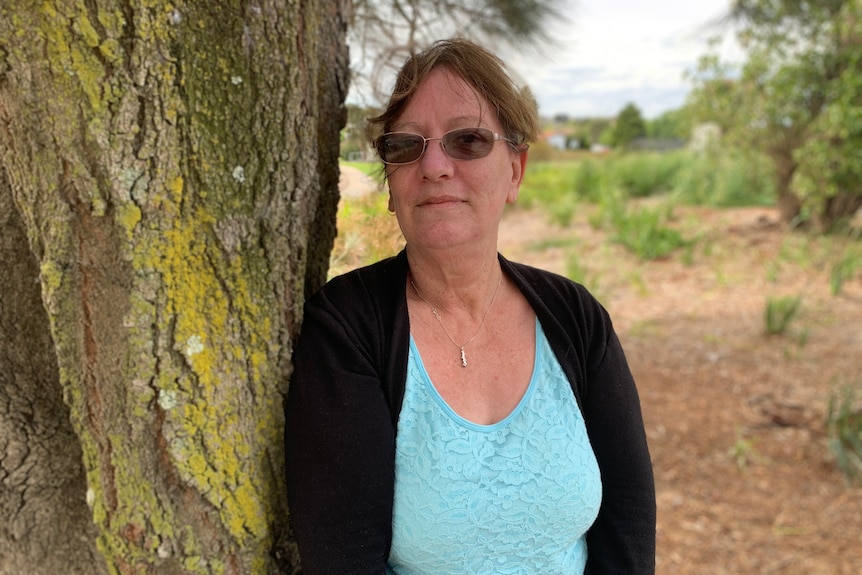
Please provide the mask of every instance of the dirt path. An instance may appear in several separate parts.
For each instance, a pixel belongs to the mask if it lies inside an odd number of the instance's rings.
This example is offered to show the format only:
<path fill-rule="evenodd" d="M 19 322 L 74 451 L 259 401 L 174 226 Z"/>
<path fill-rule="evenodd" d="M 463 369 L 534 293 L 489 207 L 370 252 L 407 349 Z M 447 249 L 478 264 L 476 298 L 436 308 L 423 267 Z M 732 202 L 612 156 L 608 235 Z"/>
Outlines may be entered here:
<path fill-rule="evenodd" d="M 342 197 L 359 197 L 380 189 L 375 179 L 367 175 L 355 167 L 342 165 L 340 168 L 339 189 Z"/>

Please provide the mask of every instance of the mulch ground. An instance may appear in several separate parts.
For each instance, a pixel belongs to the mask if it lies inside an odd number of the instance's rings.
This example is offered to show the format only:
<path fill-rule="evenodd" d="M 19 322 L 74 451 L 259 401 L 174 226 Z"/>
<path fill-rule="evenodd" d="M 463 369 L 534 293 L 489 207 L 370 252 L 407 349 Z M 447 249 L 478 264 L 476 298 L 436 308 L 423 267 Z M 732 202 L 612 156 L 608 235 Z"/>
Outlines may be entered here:
<path fill-rule="evenodd" d="M 857 575 L 862 573 L 862 487 L 848 485 L 829 451 L 826 419 L 829 396 L 842 386 L 853 384 L 862 392 L 862 269 L 846 280 L 837 296 L 830 292 L 830 272 L 845 243 L 837 238 L 815 238 L 780 226 L 773 210 L 760 208 L 728 209 L 678 208 L 673 225 L 695 241 L 692 248 L 651 263 L 637 260 L 578 215 L 568 228 L 553 227 L 541 213 L 515 209 L 506 214 L 501 229 L 501 251 L 513 259 L 565 273 L 574 261 L 586 276 L 584 281 L 606 306 L 613 317 L 638 384 L 656 477 L 658 512 L 658 574 L 788 574 Z M 801 308 L 784 334 L 766 335 L 764 313 L 768 299 L 801 297 Z"/>

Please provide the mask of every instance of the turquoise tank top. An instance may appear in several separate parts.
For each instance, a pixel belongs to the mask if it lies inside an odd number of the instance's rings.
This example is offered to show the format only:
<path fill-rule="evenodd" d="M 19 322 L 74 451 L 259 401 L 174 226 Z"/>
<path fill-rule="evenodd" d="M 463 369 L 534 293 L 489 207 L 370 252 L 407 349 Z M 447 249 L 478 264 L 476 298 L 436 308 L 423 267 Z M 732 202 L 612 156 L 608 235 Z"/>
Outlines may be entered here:
<path fill-rule="evenodd" d="M 540 575 L 583 575 L 587 554 L 585 534 L 598 514 L 601 498 L 601 482 L 598 466 L 586 432 L 584 421 L 570 386 L 537 321 L 535 362 L 531 381 L 521 401 L 505 419 L 493 425 L 479 425 L 459 417 L 434 388 L 411 336 L 405 394 L 397 429 L 393 535 L 387 573 L 394 575 Z"/>

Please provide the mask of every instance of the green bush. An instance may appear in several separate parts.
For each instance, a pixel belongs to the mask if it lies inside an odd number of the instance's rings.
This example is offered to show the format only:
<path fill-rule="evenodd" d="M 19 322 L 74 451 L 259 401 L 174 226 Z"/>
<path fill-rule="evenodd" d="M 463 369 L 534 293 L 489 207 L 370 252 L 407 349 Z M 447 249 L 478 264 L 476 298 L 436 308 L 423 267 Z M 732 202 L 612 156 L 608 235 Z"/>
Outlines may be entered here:
<path fill-rule="evenodd" d="M 838 295 L 841 291 L 845 281 L 852 278 L 858 269 L 862 268 L 862 256 L 848 249 L 839 260 L 832 265 L 830 276 L 830 291 L 832 295 Z"/>
<path fill-rule="evenodd" d="M 862 406 L 857 405 L 857 392 L 853 385 L 847 385 L 843 389 L 832 394 L 829 400 L 827 412 L 827 427 L 830 450 L 835 457 L 837 465 L 848 482 L 852 482 L 862 477 Z"/>
<path fill-rule="evenodd" d="M 764 158 L 756 155 L 745 156 L 734 152 L 723 153 L 714 149 L 706 152 L 690 152 L 685 155 L 685 161 L 677 173 L 673 194 L 676 201 L 690 205 L 704 205 L 718 207 L 732 207 L 758 205 L 774 205 L 775 201 L 773 185 L 769 166 Z"/>
<path fill-rule="evenodd" d="M 609 179 L 622 189 L 629 197 L 641 198 L 671 192 L 674 188 L 677 174 L 684 162 L 684 158 L 689 154 L 673 152 L 669 153 L 647 152 L 625 154 L 611 157 L 607 162 L 606 167 L 609 173 Z"/>
<path fill-rule="evenodd" d="M 586 158 L 578 163 L 578 165 L 573 175 L 574 192 L 578 198 L 588 202 L 597 203 L 605 191 L 606 183 L 606 176 L 600 160 L 590 158 Z"/>
<path fill-rule="evenodd" d="M 578 199 L 575 190 L 575 176 L 579 169 L 580 162 L 574 161 L 567 162 L 539 162 L 535 164 L 528 164 L 527 172 L 521 190 L 519 204 L 527 208 L 535 207 L 543 209 L 548 213 L 553 222 L 563 226 L 568 225 L 576 209 Z"/>
<path fill-rule="evenodd" d="M 801 306 L 802 300 L 801 296 L 788 296 L 786 297 L 768 298 L 765 309 L 764 316 L 766 333 L 770 335 L 779 335 L 786 332 L 790 324 L 796 316 Z"/>
<path fill-rule="evenodd" d="M 613 239 L 627 248 L 640 258 L 646 260 L 653 260 L 667 256 L 677 249 L 686 245 L 686 241 L 678 231 L 663 225 L 667 218 L 666 213 L 660 209 L 654 208 L 632 208 L 619 213 L 613 218 L 613 223 L 616 230 Z"/>

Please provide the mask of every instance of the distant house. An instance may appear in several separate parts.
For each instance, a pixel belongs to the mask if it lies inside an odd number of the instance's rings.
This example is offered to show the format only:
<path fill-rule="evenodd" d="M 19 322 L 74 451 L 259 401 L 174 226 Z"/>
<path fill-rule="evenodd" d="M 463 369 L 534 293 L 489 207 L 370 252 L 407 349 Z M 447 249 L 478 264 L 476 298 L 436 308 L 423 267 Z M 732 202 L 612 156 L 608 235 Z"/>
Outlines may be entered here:
<path fill-rule="evenodd" d="M 575 150 L 580 149 L 580 141 L 571 134 L 565 131 L 554 131 L 552 132 L 546 132 L 543 136 L 544 140 L 552 147 L 558 150 Z"/>

